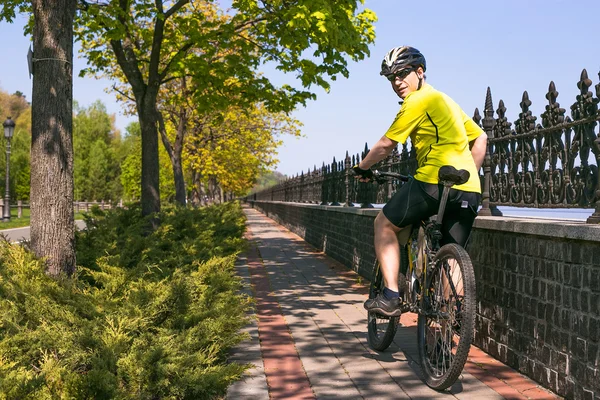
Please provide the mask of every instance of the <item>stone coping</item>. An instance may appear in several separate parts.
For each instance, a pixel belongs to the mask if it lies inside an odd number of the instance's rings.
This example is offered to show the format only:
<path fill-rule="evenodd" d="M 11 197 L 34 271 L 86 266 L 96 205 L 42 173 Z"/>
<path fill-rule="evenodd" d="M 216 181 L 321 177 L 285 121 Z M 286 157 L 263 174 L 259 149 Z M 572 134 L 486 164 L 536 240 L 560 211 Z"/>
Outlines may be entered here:
<path fill-rule="evenodd" d="M 478 229 L 484 229 L 518 233 L 556 238 L 600 242 L 600 224 L 588 224 L 583 221 L 552 219 L 529 218 L 523 217 L 509 217 L 479 216 L 475 221 L 474 227 Z"/>
<path fill-rule="evenodd" d="M 600 224 L 588 224 L 584 222 L 570 220 L 515 217 L 478 216 L 474 224 L 474 228 L 479 229 L 491 230 L 564 239 L 600 242 Z M 375 217 L 379 213 L 381 209 L 323 205 L 304 203 L 299 203 L 276 201 L 267 201 L 257 200 L 248 202 L 253 203 L 258 203 L 283 204 L 296 207 L 310 208 L 320 210 L 345 213 Z"/>
<path fill-rule="evenodd" d="M 353 214 L 369 216 L 376 216 L 381 209 L 373 208 L 348 207 L 344 206 L 340 206 L 322 205 L 307 203 L 288 202 L 278 201 L 269 201 L 257 200 L 255 201 L 249 201 L 249 203 L 259 203 L 280 204 L 291 205 L 296 207 L 317 209 L 319 210 L 330 211 Z"/>

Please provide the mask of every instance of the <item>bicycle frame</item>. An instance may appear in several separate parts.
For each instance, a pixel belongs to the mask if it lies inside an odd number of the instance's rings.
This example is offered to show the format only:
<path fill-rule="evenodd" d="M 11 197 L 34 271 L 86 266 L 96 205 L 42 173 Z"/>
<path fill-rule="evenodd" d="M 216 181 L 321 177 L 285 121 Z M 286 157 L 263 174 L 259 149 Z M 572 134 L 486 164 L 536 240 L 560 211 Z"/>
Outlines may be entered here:
<path fill-rule="evenodd" d="M 442 194 L 436 219 L 432 220 L 423 220 L 419 225 L 415 225 L 406 245 L 408 257 L 408 267 L 406 272 L 407 284 L 407 301 L 404 305 L 402 312 L 426 313 L 421 307 L 422 293 L 423 295 L 422 286 L 427 280 L 427 275 L 434 266 L 429 264 L 435 257 L 436 253 L 440 248 L 440 242 L 442 238 L 441 228 L 450 189 L 453 185 L 453 182 L 444 181 L 440 181 L 444 188 Z M 376 181 L 379 183 L 387 177 L 398 179 L 407 182 L 411 177 L 396 173 L 375 171 L 374 176 Z M 424 237 L 420 239 L 416 238 L 420 243 L 413 249 L 415 229 L 423 229 Z M 422 255 L 422 260 L 418 261 L 418 254 L 416 261 L 413 253 L 415 250 Z M 451 290 L 456 294 L 456 289 L 451 279 L 450 280 Z M 414 271 L 417 265 L 421 271 Z M 419 287 L 415 288 L 414 285 L 418 281 Z M 418 288 L 418 294 L 414 291 Z M 430 246 L 426 246 L 429 241 Z"/>

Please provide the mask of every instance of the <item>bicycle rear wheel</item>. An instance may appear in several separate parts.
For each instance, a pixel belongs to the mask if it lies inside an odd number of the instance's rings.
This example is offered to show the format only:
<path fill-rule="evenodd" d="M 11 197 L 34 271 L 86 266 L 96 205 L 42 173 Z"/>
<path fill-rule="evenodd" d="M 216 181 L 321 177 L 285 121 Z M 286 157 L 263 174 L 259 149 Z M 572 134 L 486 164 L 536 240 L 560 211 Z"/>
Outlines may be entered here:
<path fill-rule="evenodd" d="M 437 390 L 443 390 L 452 386 L 463 370 L 473 338 L 475 321 L 476 291 L 474 271 L 469 255 L 462 247 L 456 244 L 446 244 L 436 254 L 434 267 L 432 271 L 428 271 L 427 283 L 418 320 L 418 343 L 421 366 L 427 385 Z"/>
<path fill-rule="evenodd" d="M 380 351 L 386 350 L 392 342 L 396 333 L 398 325 L 399 317 L 389 317 L 373 312 L 368 312 L 368 342 L 370 347 L 375 350 Z M 369 298 L 375 298 L 378 294 L 383 292 L 384 286 L 383 276 L 379 262 L 377 262 L 373 271 L 369 293 Z"/>

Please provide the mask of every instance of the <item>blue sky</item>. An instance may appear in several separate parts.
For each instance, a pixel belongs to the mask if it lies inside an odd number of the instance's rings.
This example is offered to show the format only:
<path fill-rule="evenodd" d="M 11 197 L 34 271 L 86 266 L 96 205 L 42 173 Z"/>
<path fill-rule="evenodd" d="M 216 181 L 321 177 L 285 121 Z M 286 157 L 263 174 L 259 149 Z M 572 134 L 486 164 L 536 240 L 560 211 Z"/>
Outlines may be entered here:
<path fill-rule="evenodd" d="M 293 114 L 303 123 L 303 138 L 286 138 L 279 152 L 280 161 L 277 170 L 289 176 L 344 156 L 346 151 L 355 154 L 363 150 L 366 141 L 370 146 L 383 135 L 399 109 L 398 100 L 385 79 L 378 75 L 382 57 L 391 47 L 408 44 L 420 49 L 428 61 L 427 77 L 430 84 L 454 98 L 470 116 L 477 106 L 482 112 L 487 87 L 491 87 L 495 109 L 500 99 L 504 100 L 509 121 L 514 121 L 518 116 L 523 91 L 527 90 L 533 103 L 531 109 L 538 119 L 546 104 L 545 96 L 550 81 L 554 81 L 560 94 L 557 101 L 568 111 L 578 92 L 577 85 L 582 69 L 586 68 L 595 86 L 600 68 L 600 50 L 598 25 L 592 17 L 600 14 L 600 3 L 596 0 L 505 0 L 501 2 L 471 1 L 438 1 L 402 2 L 394 0 L 367 0 L 365 6 L 375 11 L 379 19 L 376 25 L 377 38 L 369 59 L 349 64 L 350 78 L 334 82 L 329 94 L 316 89 L 318 98 Z M 0 22 L 0 88 L 11 93 L 20 90 L 31 99 L 31 81 L 28 76 L 26 60 L 29 38 L 23 36 L 24 19 L 20 18 L 13 25 Z M 122 131 L 133 118 L 123 116 L 112 94 L 105 93 L 104 89 L 110 86 L 108 81 L 76 77 L 74 83 L 74 98 L 84 107 L 99 99 L 105 103 L 109 112 L 117 114 L 117 125 Z M 74 65 L 77 72 L 86 65 L 80 58 Z M 277 76 L 276 81 L 293 80 L 293 76 L 285 77 Z"/>

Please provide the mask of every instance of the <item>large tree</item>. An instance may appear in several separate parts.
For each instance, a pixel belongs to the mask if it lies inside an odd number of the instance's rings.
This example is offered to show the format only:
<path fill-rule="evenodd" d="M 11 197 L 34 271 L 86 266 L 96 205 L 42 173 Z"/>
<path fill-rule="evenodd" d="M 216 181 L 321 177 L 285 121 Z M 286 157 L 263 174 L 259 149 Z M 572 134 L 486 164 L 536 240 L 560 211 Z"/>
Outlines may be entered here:
<path fill-rule="evenodd" d="M 73 201 L 73 154 L 72 143 L 73 43 L 74 21 L 78 0 L 4 0 L 0 6 L 0 19 L 11 22 L 17 12 L 32 13 L 32 26 L 34 55 L 33 66 L 32 122 L 31 153 L 31 190 L 30 194 L 31 216 L 31 247 L 35 254 L 46 259 L 48 273 L 53 276 L 70 275 L 74 272 L 76 261 L 75 255 Z"/>
<path fill-rule="evenodd" d="M 76 0 L 32 0 L 34 21 L 33 32 L 33 44 L 36 61 L 34 65 L 32 104 L 31 188 L 30 200 L 31 208 L 31 247 L 37 256 L 46 258 L 49 274 L 56 276 L 62 273 L 70 275 L 74 272 L 76 262 L 74 241 L 73 180 L 72 118 L 73 92 L 72 77 L 73 67 L 73 23 L 77 5 Z"/>
<path fill-rule="evenodd" d="M 207 89 L 197 93 L 195 101 L 201 113 L 227 108 L 234 98 L 242 105 L 251 105 L 263 102 L 271 111 L 291 111 L 296 105 L 314 97 L 313 93 L 304 89 L 314 84 L 329 89 L 328 77 L 333 79 L 340 74 L 347 76 L 345 56 L 358 60 L 368 54 L 368 44 L 374 40 L 374 14 L 370 10 L 358 11 L 356 6 L 363 0 L 303 0 L 260 2 L 253 0 L 233 1 L 234 16 L 219 13 L 214 1 L 206 0 L 151 1 L 111 0 L 98 5 L 91 2 L 82 17 L 78 33 L 91 66 L 89 72 L 117 77 L 121 76 L 129 86 L 140 122 L 142 143 L 142 162 L 141 191 L 142 213 L 147 214 L 160 210 L 158 143 L 158 125 L 160 118 L 157 103 L 161 87 L 170 81 L 191 74 L 196 86 Z M 296 72 L 302 85 L 301 90 L 286 85 L 276 88 L 266 76 L 256 74 L 256 69 L 266 61 L 274 62 L 283 72 Z"/>
<path fill-rule="evenodd" d="M 171 162 L 174 180 L 175 196 L 175 201 L 180 205 L 186 205 L 186 192 L 185 181 L 183 171 L 183 150 L 186 136 L 189 129 L 189 122 L 196 110 L 193 104 L 192 96 L 193 92 L 188 86 L 187 82 L 188 78 L 184 76 L 179 79 L 173 81 L 165 87 L 160 98 L 160 107 L 158 113 L 159 121 L 159 130 L 162 142 Z M 171 132 L 169 135 L 168 127 L 172 127 Z"/>

